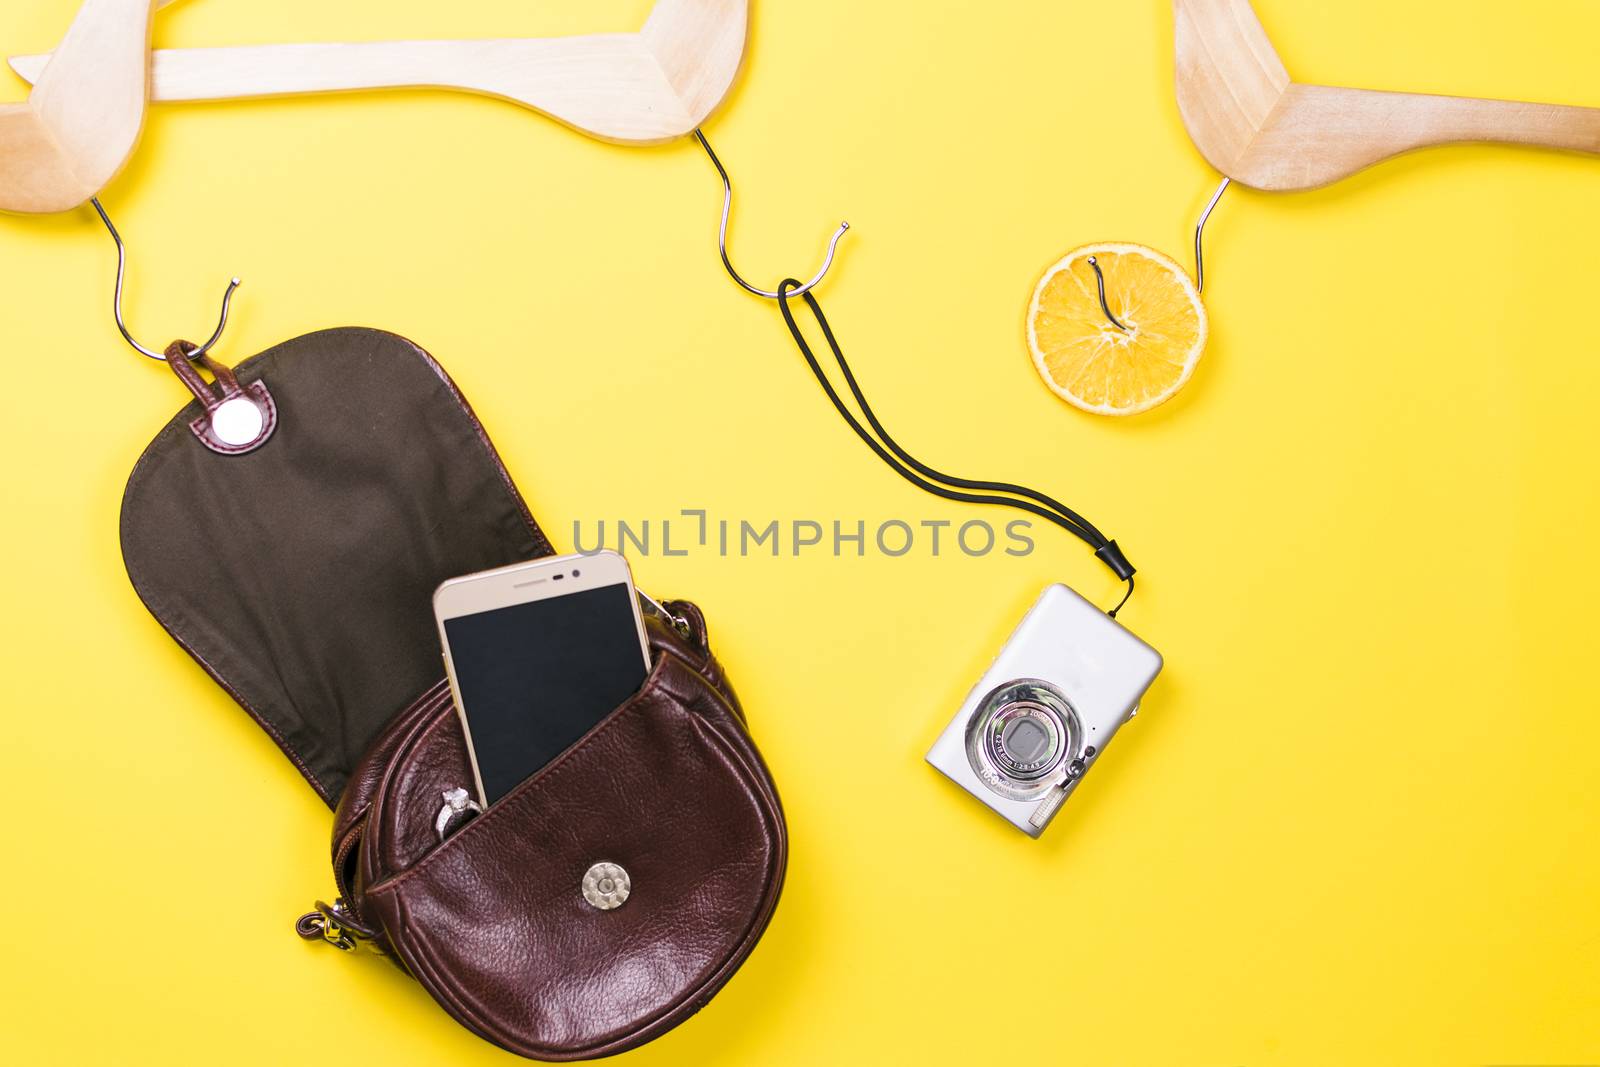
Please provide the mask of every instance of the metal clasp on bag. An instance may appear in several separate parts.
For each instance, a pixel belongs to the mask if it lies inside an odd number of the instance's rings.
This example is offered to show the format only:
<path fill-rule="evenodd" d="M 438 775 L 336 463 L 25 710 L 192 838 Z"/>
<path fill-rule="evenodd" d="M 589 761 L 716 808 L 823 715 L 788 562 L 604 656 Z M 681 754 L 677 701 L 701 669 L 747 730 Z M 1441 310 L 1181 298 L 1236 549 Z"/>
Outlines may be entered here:
<path fill-rule="evenodd" d="M 331 906 L 320 900 L 315 902 L 316 910 L 302 915 L 295 923 L 296 933 L 306 941 L 324 941 L 343 951 L 351 952 L 365 950 L 382 955 L 382 949 L 374 939 L 354 922 L 342 899 L 338 899 Z"/>
<path fill-rule="evenodd" d="M 692 634 L 692 629 L 687 618 L 669 611 L 663 604 L 641 590 L 636 590 L 637 596 L 655 616 L 671 626 L 679 635 L 686 639 L 691 638 Z"/>

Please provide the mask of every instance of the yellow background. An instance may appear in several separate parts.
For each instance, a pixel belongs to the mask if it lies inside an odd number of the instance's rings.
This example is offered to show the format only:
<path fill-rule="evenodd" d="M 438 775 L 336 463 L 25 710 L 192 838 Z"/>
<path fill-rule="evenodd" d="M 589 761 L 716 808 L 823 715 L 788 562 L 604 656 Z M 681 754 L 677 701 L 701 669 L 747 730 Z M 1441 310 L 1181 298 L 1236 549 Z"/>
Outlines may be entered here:
<path fill-rule="evenodd" d="M 1180 399 L 1136 420 L 1106 421 L 1069 409 L 1038 382 L 1021 340 L 1022 311 L 1040 269 L 1087 240 L 1140 240 L 1186 260 L 1190 225 L 1217 180 L 1186 140 L 1172 97 L 1167 3 L 759 3 L 746 72 L 709 131 L 740 189 L 733 251 L 756 278 L 808 272 L 840 217 L 855 225 L 822 297 L 869 393 L 904 444 L 933 464 L 1048 488 L 1118 537 L 1143 572 L 1125 621 L 1168 658 L 1141 714 L 1041 841 L 1028 841 L 923 764 L 922 754 L 1043 584 L 1060 579 L 1107 603 L 1113 582 L 1080 544 L 1038 528 L 1032 557 L 635 558 L 643 587 L 703 603 L 786 800 L 794 843 L 785 900 L 756 954 L 708 1010 L 628 1059 L 639 1064 L 949 1062 L 1042 1057 L 1076 1063 L 1564 1063 L 1600 1061 L 1600 689 L 1593 666 L 1595 563 L 1600 159 L 1483 146 L 1418 153 L 1314 194 L 1229 193 L 1212 223 L 1211 349 Z M 1009 519 L 924 496 L 883 470 L 827 408 L 770 306 L 734 290 L 715 258 L 716 178 L 692 142 L 648 149 L 602 145 L 513 106 L 469 96 L 409 94 L 155 109 L 134 162 L 103 198 L 133 247 L 129 319 L 150 344 L 207 330 L 225 277 L 244 275 L 225 361 L 320 327 L 373 324 L 434 351 L 472 399 L 543 524 L 565 546 L 575 520 L 663 518 L 691 506 L 731 519 Z M 121 487 L 137 454 L 186 396 L 166 372 L 126 350 L 108 318 L 113 249 L 89 210 L 0 221 L 5 697 L 1 998 L 10 1062 L 492 1063 L 510 1058 L 464 1032 L 391 967 L 302 944 L 289 923 L 330 888 L 326 810 L 270 741 L 148 618 L 123 577 L 116 536 Z M 1259 14 L 1301 80 L 1600 105 L 1594 62 L 1600 8 L 1586 0 L 1519 5 L 1455 0 L 1259 0 Z M 559 33 L 636 27 L 648 0 L 453 4 L 208 0 L 161 16 L 162 45 Z M 50 48 L 75 5 L 43 0 L 0 7 L 6 52 Z"/>

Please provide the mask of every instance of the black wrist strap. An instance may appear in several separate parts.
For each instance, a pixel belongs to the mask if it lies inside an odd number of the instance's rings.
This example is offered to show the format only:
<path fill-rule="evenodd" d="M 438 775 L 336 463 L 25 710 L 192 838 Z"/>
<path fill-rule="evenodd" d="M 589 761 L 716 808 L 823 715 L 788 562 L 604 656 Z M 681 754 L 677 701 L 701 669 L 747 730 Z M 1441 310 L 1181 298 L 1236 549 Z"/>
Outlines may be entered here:
<path fill-rule="evenodd" d="M 917 460 L 898 444 L 879 421 L 863 393 L 815 296 L 809 290 L 800 294 L 816 320 L 851 393 L 875 436 L 864 427 L 844 402 L 814 354 L 791 310 L 791 295 L 802 283 L 788 278 L 778 286 L 778 303 L 795 343 L 836 410 L 857 435 L 894 471 L 916 486 L 939 497 L 962 502 L 1007 506 L 1039 516 L 1086 542 L 1102 562 L 1128 587 L 1120 603 L 1107 613 L 1114 618 L 1133 592 L 1135 569 L 1117 545 L 1081 515 L 1046 494 L 1012 483 L 960 478 L 939 471 Z"/>

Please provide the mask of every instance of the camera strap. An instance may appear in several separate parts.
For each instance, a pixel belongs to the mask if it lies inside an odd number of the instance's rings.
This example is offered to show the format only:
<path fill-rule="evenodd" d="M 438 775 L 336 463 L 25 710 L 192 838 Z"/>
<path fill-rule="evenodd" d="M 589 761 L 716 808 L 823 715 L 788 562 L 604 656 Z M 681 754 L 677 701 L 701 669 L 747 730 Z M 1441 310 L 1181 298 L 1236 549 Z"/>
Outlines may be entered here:
<path fill-rule="evenodd" d="M 813 315 L 839 367 L 848 388 L 872 432 L 850 410 L 817 359 L 793 313 L 790 302 L 802 283 L 788 278 L 779 285 L 778 301 L 783 318 L 798 348 L 835 409 L 856 434 L 894 471 L 918 488 L 937 496 L 954 501 L 1012 507 L 1041 517 L 1085 542 L 1127 588 L 1120 602 L 1106 613 L 1114 619 L 1133 592 L 1135 568 L 1117 544 L 1081 515 L 1044 493 L 1013 483 L 953 477 L 919 461 L 898 444 L 880 422 L 863 393 L 815 296 L 809 290 L 798 292 Z"/>

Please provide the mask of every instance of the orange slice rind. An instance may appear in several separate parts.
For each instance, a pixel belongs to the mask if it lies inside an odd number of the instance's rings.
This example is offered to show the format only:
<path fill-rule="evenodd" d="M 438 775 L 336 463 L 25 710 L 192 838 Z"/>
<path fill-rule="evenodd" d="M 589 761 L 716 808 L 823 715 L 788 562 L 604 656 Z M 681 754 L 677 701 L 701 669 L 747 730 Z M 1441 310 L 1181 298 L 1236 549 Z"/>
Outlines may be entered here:
<path fill-rule="evenodd" d="M 1124 416 L 1146 411 L 1170 399 L 1189 380 L 1204 350 L 1209 326 L 1202 300 L 1191 278 L 1175 261 L 1159 252 L 1141 245 L 1106 243 L 1078 247 L 1045 271 L 1036 288 L 1027 314 L 1027 341 L 1037 369 L 1050 390 L 1078 408 L 1095 414 Z M 1111 322 L 1102 308 L 1091 255 L 1104 275 L 1107 307 L 1126 330 Z"/>

